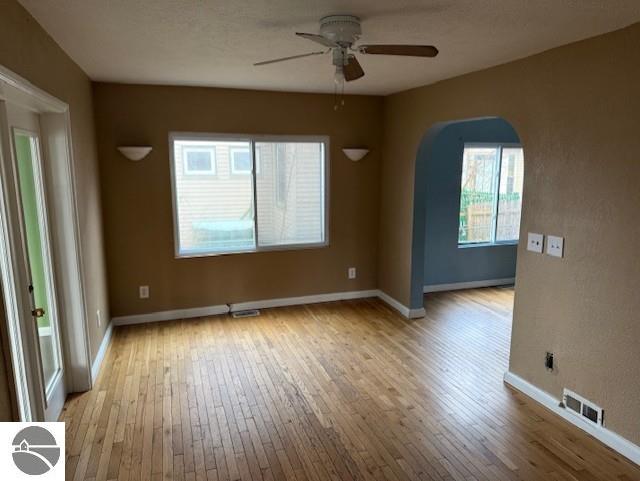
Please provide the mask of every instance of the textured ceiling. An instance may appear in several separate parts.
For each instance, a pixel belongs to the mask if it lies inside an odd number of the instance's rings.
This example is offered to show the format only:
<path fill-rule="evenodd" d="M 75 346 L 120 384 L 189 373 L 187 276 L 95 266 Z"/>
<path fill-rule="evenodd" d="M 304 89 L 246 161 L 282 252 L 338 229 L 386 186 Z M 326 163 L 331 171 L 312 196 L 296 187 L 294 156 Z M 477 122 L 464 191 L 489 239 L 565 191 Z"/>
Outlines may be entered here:
<path fill-rule="evenodd" d="M 135 83 L 194 85 L 293 91 L 328 92 L 333 91 L 333 71 L 329 56 L 317 56 L 269 66 L 253 67 L 253 62 L 317 50 L 317 45 L 293 35 L 295 31 L 317 32 L 319 18 L 328 14 L 346 13 L 361 16 L 363 31 L 361 43 L 423 43 L 437 45 L 441 54 L 435 59 L 396 58 L 381 56 L 359 56 L 367 76 L 347 85 L 346 93 L 387 94 L 422 85 L 523 57 L 557 46 L 620 28 L 640 20 L 640 0 L 342 0 L 19 0 L 61 46 L 94 80 Z"/>

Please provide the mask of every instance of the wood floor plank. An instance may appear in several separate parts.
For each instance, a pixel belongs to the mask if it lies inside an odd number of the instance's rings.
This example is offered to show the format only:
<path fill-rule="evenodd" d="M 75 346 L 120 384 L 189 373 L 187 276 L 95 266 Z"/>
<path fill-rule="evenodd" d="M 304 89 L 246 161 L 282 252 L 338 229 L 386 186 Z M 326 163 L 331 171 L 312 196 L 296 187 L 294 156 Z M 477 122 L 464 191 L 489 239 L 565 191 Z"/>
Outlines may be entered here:
<path fill-rule="evenodd" d="M 532 480 L 640 481 L 640 468 L 501 382 L 508 365 L 513 290 L 505 287 L 429 294 L 425 299 L 426 317 L 407 321 L 378 300 L 371 299 L 264 310 L 258 317 L 240 319 L 224 316 L 116 328 L 94 390 L 68 399 L 60 419 L 66 421 L 67 479 L 77 481 L 289 481 L 360 480 L 499 481 Z"/>

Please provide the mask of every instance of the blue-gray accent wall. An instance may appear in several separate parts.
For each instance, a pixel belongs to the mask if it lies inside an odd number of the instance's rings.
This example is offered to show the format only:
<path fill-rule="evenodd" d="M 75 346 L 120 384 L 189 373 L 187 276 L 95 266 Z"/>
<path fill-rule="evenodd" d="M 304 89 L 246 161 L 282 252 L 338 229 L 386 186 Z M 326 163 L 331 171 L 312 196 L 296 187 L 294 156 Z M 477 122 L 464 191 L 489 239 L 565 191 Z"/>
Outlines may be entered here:
<path fill-rule="evenodd" d="M 458 247 L 458 231 L 463 151 L 465 143 L 520 143 L 519 137 L 511 125 L 505 120 L 498 118 L 483 118 L 466 120 L 448 123 L 442 128 L 433 140 L 427 156 L 422 180 L 425 184 L 425 234 L 424 285 L 428 286 L 433 285 L 510 278 L 515 277 L 517 245 Z"/>

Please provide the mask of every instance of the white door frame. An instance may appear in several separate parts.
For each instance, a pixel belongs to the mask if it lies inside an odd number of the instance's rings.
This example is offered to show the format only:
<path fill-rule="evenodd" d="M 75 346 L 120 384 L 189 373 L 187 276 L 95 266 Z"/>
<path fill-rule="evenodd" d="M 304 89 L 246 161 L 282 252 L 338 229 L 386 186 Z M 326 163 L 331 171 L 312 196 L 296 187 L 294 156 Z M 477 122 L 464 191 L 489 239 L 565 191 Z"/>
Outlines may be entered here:
<path fill-rule="evenodd" d="M 87 317 L 77 206 L 69 109 L 67 104 L 39 89 L 23 78 L 0 65 L 0 151 L 1 176 L 0 189 L 0 268 L 7 321 L 7 328 L 20 420 L 43 420 L 43 405 L 41 385 L 34 374 L 33 341 L 21 324 L 21 312 L 30 308 L 30 299 L 20 288 L 20 259 L 16 255 L 21 239 L 14 239 L 15 225 L 19 218 L 15 216 L 16 192 L 12 172 L 5 172 L 5 166 L 11 163 L 2 161 L 11 158 L 11 140 L 4 102 L 9 102 L 40 114 L 41 147 L 46 158 L 44 171 L 46 199 L 48 207 L 54 271 L 57 288 L 61 336 L 67 392 L 81 392 L 92 388 L 91 363 L 86 322 Z"/>

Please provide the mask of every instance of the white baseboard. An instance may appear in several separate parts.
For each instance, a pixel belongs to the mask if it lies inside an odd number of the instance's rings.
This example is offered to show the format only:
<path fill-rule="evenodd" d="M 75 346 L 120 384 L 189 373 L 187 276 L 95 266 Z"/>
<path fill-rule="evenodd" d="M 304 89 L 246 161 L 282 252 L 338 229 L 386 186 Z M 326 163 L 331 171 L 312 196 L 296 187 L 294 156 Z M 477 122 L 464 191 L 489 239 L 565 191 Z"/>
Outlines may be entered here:
<path fill-rule="evenodd" d="M 405 317 L 411 319 L 417 318 L 424 317 L 426 313 L 424 308 L 412 309 L 404 305 L 383 291 L 378 289 L 378 297 L 390 306 L 399 312 Z"/>
<path fill-rule="evenodd" d="M 194 308 L 154 312 L 145 314 L 116 317 L 112 318 L 112 322 L 115 326 L 136 324 L 163 321 L 201 317 L 224 314 L 229 312 L 229 306 L 225 304 L 218 305 Z"/>
<path fill-rule="evenodd" d="M 409 315 L 404 317 L 408 317 L 409 319 L 413 319 L 425 317 L 426 313 L 426 311 L 423 306 L 423 308 L 414 309 L 410 309 L 409 311 Z"/>
<path fill-rule="evenodd" d="M 94 361 L 91 368 L 91 372 L 92 384 L 95 384 L 95 382 L 99 373 L 101 365 L 109 345 L 112 335 L 114 322 L 110 322 L 106 330 L 99 348 Z"/>
<path fill-rule="evenodd" d="M 290 306 L 297 305 L 377 297 L 408 318 L 419 318 L 425 315 L 425 308 L 410 309 L 384 292 L 377 289 L 372 290 L 352 291 L 293 297 L 271 299 L 230 304 L 226 304 L 194 308 L 165 311 L 155 312 L 137 315 L 113 317 L 111 322 L 112 326 L 118 326 L 163 321 L 210 316 L 251 309 L 255 309 Z"/>
<path fill-rule="evenodd" d="M 515 278 L 502 278 L 500 279 L 492 279 L 475 281 L 441 284 L 425 285 L 423 289 L 424 294 L 425 293 L 447 291 L 488 287 L 508 285 L 511 285 L 515 283 Z"/>
<path fill-rule="evenodd" d="M 624 456 L 635 463 L 640 465 L 640 447 L 612 431 L 609 430 L 604 427 L 594 425 L 581 419 L 560 406 L 560 400 L 555 398 L 548 393 L 535 386 L 522 378 L 511 372 L 506 372 L 504 376 L 504 382 L 523 393 L 544 406 L 561 417 L 589 434 L 620 454 Z"/>
<path fill-rule="evenodd" d="M 378 290 L 365 290 L 363 291 L 353 291 L 313 295 L 294 297 L 243 302 L 241 303 L 229 304 L 230 312 L 234 312 L 251 309 L 258 309 L 308 304 L 345 300 L 357 299 L 374 297 L 378 296 Z"/>

